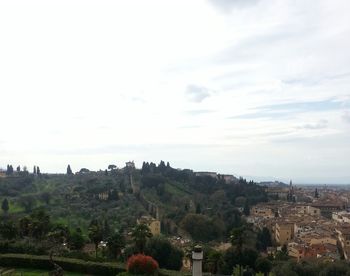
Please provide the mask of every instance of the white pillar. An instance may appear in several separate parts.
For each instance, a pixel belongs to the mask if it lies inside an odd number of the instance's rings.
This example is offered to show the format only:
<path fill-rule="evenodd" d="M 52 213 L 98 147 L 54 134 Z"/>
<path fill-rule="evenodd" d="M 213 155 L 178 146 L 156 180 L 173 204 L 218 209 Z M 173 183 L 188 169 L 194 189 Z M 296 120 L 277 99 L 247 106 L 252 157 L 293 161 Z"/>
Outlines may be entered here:
<path fill-rule="evenodd" d="M 202 247 L 198 245 L 196 246 L 195 246 L 192 252 L 192 276 L 202 276 L 202 266 L 203 254 Z"/>

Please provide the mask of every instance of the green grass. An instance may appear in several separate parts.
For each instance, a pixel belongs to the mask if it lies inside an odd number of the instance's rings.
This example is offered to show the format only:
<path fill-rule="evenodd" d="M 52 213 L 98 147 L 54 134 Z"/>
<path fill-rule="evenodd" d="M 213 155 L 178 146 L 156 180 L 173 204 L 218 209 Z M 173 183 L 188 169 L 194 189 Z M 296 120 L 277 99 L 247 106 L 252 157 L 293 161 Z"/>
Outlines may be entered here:
<path fill-rule="evenodd" d="M 189 192 L 177 186 L 172 183 L 166 183 L 165 185 L 165 189 L 172 194 L 179 197 L 186 196 L 188 196 Z"/>
<path fill-rule="evenodd" d="M 19 205 L 20 204 L 15 203 L 12 201 L 10 201 L 9 204 L 9 213 L 19 213 L 24 211 L 24 208 Z"/>
<path fill-rule="evenodd" d="M 8 213 L 10 214 L 19 213 L 23 212 L 24 210 L 20 205 L 14 202 L 12 198 L 7 197 L 9 204 L 9 209 Z M 2 202 L 5 198 L 6 197 L 1 197 L 0 199 L 0 203 L 2 203 Z M 0 211 L 3 212 L 1 209 Z"/>
<path fill-rule="evenodd" d="M 15 273 L 11 275 L 16 275 L 30 276 L 49 275 L 49 271 L 36 269 L 30 269 L 18 268 L 20 269 L 15 269 Z M 74 273 L 72 272 L 66 272 L 65 270 L 64 275 L 71 276 L 80 276 L 85 274 Z"/>

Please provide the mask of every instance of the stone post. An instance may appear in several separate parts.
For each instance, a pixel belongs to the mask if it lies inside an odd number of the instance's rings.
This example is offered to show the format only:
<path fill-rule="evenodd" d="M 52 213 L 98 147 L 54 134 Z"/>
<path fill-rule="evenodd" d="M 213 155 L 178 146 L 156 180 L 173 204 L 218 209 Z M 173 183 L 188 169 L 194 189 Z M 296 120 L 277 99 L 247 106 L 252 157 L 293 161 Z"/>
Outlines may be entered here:
<path fill-rule="evenodd" d="M 196 245 L 193 250 L 192 253 L 192 276 L 202 276 L 202 268 L 203 252 L 202 248 L 200 245 Z"/>

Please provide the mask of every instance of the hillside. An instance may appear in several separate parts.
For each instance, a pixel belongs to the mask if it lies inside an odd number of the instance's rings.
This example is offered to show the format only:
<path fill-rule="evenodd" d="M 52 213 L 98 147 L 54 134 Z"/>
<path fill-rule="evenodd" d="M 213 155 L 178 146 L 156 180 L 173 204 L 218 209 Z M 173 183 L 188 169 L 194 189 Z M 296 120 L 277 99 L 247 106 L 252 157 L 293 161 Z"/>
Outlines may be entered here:
<path fill-rule="evenodd" d="M 0 200 L 7 198 L 9 202 L 9 212 L 12 216 L 20 218 L 37 209 L 44 209 L 50 216 L 53 221 L 66 225 L 72 229 L 80 227 L 85 234 L 89 224 L 93 219 L 106 221 L 111 229 L 121 229 L 126 231 L 135 225 L 137 219 L 143 215 L 150 215 L 161 219 L 163 233 L 173 235 L 182 234 L 190 236 L 187 230 L 186 217 L 192 214 L 196 214 L 195 218 L 206 224 L 213 233 L 207 236 L 197 237 L 195 233 L 191 233 L 194 239 L 215 240 L 224 239 L 229 230 L 240 224 L 242 210 L 250 205 L 267 199 L 264 189 L 251 182 L 247 182 L 243 179 L 227 182 L 222 177 L 198 176 L 191 170 L 186 169 L 182 170 L 175 169 L 162 161 L 159 165 L 152 163 L 144 163 L 141 169 L 127 167 L 119 169 L 113 167 L 108 170 L 95 172 L 84 169 L 75 174 L 31 174 L 26 172 L 14 173 L 6 177 L 0 178 Z"/>

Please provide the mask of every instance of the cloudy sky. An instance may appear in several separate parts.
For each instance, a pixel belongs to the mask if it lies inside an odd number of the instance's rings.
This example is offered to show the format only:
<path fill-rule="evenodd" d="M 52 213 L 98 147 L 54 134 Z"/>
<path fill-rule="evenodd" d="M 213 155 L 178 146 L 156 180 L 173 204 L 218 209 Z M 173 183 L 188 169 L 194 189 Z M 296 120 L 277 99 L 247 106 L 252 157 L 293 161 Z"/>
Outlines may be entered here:
<path fill-rule="evenodd" d="M 144 161 L 170 161 L 172 167 L 214 171 L 263 179 L 293 180 L 297 183 L 350 183 L 350 3 L 346 0 L 323 0 L 303 1 L 257 0 L 93 1 L 86 0 L 32 1 L 12 1 L 0 2 L 0 168 L 8 164 L 33 166 L 38 164 L 43 172 L 64 172 L 69 162 L 74 171 L 84 167 L 91 169 L 105 169 L 111 162 L 121 167 L 127 160 L 135 160 L 137 167 Z"/>

